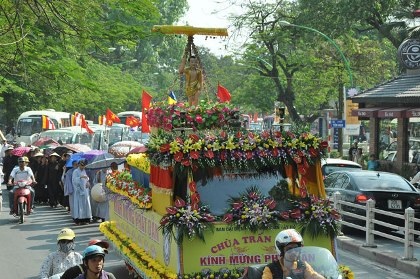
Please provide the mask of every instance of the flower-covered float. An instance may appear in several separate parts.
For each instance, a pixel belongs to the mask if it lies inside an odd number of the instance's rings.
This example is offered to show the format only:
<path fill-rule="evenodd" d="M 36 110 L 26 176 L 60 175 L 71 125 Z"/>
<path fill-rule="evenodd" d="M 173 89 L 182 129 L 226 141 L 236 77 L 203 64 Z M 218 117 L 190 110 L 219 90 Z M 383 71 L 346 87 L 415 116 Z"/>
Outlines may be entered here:
<path fill-rule="evenodd" d="M 334 252 L 334 241 L 337 231 L 338 214 L 326 198 L 319 161 L 324 154 L 326 143 L 309 133 L 295 134 L 290 132 L 270 131 L 256 133 L 245 130 L 240 125 L 239 110 L 227 104 L 201 102 L 197 107 L 181 103 L 170 105 L 155 102 L 147 113 L 152 132 L 146 153 L 129 155 L 126 162 L 138 173 L 130 177 L 129 173 L 123 173 L 108 181 L 108 187 L 116 196 L 110 204 L 111 222 L 101 223 L 101 230 L 114 244 L 126 261 L 131 270 L 142 278 L 239 278 L 246 267 L 255 264 L 271 263 L 277 256 L 274 246 L 274 239 L 279 231 L 288 228 L 296 228 L 303 233 L 305 244 L 324 247 Z"/>

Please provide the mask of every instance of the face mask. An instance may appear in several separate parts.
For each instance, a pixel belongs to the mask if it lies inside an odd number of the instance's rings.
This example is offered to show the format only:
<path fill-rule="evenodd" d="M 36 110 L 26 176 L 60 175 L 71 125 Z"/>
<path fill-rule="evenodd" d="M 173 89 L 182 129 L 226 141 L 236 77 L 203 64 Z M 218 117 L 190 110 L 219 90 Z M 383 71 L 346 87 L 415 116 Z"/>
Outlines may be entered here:
<path fill-rule="evenodd" d="M 59 249 L 59 251 L 66 253 L 66 254 L 72 251 L 75 247 L 75 243 L 72 241 L 68 242 L 60 242 L 58 243 Z"/>

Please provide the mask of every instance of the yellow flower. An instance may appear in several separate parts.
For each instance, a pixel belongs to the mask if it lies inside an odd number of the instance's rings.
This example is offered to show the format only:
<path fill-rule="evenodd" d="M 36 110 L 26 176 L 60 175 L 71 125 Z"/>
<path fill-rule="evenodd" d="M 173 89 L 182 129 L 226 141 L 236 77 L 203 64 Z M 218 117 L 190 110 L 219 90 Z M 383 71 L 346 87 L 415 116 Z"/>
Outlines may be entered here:
<path fill-rule="evenodd" d="M 226 149 L 231 150 L 235 149 L 236 147 L 235 148 L 235 143 L 233 141 L 233 136 L 231 136 L 226 143 Z"/>
<path fill-rule="evenodd" d="M 171 154 L 175 154 L 175 153 L 180 151 L 182 149 L 179 146 L 177 141 L 175 140 L 171 142 L 170 145 L 170 152 Z"/>

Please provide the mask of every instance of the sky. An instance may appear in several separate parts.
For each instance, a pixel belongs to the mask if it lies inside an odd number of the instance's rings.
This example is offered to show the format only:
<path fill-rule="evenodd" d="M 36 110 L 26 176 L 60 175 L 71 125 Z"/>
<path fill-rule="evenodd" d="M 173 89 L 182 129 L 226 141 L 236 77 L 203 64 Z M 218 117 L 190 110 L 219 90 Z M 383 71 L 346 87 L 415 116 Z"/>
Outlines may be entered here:
<path fill-rule="evenodd" d="M 230 5 L 227 1 L 215 0 L 188 0 L 189 9 L 185 16 L 179 21 L 177 25 L 188 25 L 196 27 L 217 28 L 228 28 L 228 34 L 230 35 L 232 31 L 229 20 L 227 18 L 229 14 L 238 13 L 238 8 Z M 216 55 L 225 55 L 229 54 L 234 50 L 228 46 L 232 46 L 233 42 L 224 37 L 208 38 L 202 35 L 196 35 L 194 38 L 194 42 L 197 47 L 204 46 L 210 49 L 210 51 Z"/>

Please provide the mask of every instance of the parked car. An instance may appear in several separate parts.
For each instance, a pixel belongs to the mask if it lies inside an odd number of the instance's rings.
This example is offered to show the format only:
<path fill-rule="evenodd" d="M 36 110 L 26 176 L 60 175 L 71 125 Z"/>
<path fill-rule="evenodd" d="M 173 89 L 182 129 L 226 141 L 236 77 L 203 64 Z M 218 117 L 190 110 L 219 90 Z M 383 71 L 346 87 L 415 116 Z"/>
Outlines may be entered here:
<path fill-rule="evenodd" d="M 323 176 L 325 177 L 335 171 L 342 170 L 361 170 L 362 168 L 363 167 L 359 164 L 355 162 L 348 160 L 341 159 L 335 158 L 328 158 L 326 159 L 322 159 L 321 162 L 321 168 Z"/>
<path fill-rule="evenodd" d="M 130 140 L 135 141 L 137 141 L 145 144 L 148 143 L 150 136 L 150 134 L 148 133 L 144 133 L 140 131 L 135 131 L 131 133 Z"/>
<path fill-rule="evenodd" d="M 327 195 L 331 196 L 336 192 L 340 192 L 342 200 L 358 204 L 365 204 L 370 198 L 376 201 L 375 207 L 382 210 L 403 215 L 406 208 L 410 207 L 414 209 L 416 218 L 420 218 L 420 192 L 404 178 L 394 173 L 383 172 L 364 170 L 358 171 L 337 171 L 332 173 L 325 178 L 324 183 Z M 404 227 L 404 220 L 376 213 L 374 218 L 382 221 Z M 343 205 L 343 210 L 364 216 L 366 215 L 365 210 L 351 207 Z M 343 220 L 363 226 L 365 226 L 365 221 L 347 216 L 343 216 Z M 393 230 L 387 227 L 379 227 L 380 230 L 388 231 Z M 420 224 L 416 224 L 416 230 L 420 229 Z"/>

